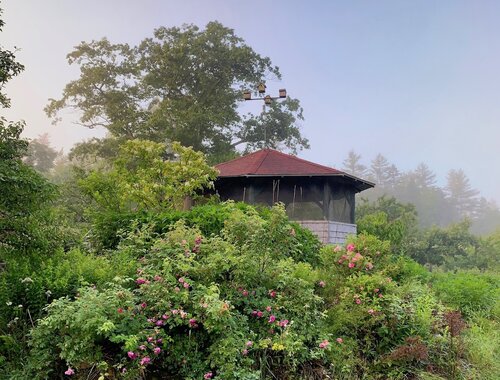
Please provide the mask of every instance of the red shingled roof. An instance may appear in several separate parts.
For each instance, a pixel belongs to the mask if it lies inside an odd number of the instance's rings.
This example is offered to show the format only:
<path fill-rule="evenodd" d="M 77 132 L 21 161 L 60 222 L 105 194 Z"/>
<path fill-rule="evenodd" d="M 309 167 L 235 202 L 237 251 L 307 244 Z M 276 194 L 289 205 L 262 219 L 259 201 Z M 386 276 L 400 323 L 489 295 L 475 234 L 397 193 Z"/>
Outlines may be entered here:
<path fill-rule="evenodd" d="M 254 176 L 268 176 L 272 175 L 283 176 L 299 176 L 303 175 L 307 176 L 316 175 L 322 176 L 327 175 L 343 175 L 344 173 L 336 169 L 321 165 L 270 149 L 264 149 L 245 156 L 226 162 L 216 165 L 216 168 L 220 171 L 219 177 Z"/>

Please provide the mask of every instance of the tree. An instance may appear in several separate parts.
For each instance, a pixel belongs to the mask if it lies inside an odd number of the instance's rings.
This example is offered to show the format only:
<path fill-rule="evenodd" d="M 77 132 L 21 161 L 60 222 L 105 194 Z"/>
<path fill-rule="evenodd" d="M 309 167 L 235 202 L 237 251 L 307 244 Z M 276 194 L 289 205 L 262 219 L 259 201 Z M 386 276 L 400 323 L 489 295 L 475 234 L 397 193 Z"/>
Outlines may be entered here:
<path fill-rule="evenodd" d="M 287 98 L 284 102 L 274 103 L 264 115 L 242 117 L 237 106 L 243 101 L 242 90 L 254 89 L 267 77 L 282 78 L 279 70 L 269 58 L 260 56 L 230 29 L 217 22 L 209 22 L 203 31 L 193 25 L 187 25 L 180 28 L 159 28 L 154 31 L 153 37 L 144 39 L 137 47 L 126 44 L 112 44 L 106 39 L 81 43 L 67 56 L 69 64 L 77 64 L 80 68 L 80 78 L 67 84 L 59 101 L 51 99 L 44 111 L 57 122 L 58 112 L 65 108 L 75 109 L 81 112 L 80 124 L 89 128 L 104 127 L 110 134 L 105 140 L 118 140 L 108 144 L 99 139 L 86 144 L 94 146 L 86 150 L 101 155 L 116 154 L 118 146 L 125 140 L 144 139 L 163 143 L 167 140 L 179 142 L 215 157 L 234 152 L 236 147 L 246 144 L 250 148 L 260 147 L 264 140 L 263 123 L 266 127 L 266 140 L 272 147 L 282 146 L 293 151 L 309 146 L 307 140 L 301 136 L 296 122 L 302 119 L 302 110 L 298 100 Z M 102 146 L 116 148 L 106 152 L 102 150 Z"/>
<path fill-rule="evenodd" d="M 6 83 L 15 76 L 24 70 L 24 66 L 15 60 L 15 56 L 13 52 L 9 50 L 4 50 L 3 46 L 0 45 L 0 105 L 5 108 L 10 107 L 10 99 L 2 91 Z M 0 7 L 0 32 L 2 31 L 5 24 L 1 17 L 3 11 Z"/>
<path fill-rule="evenodd" d="M 457 170 L 450 170 L 447 177 L 446 191 L 449 198 L 460 215 L 464 217 L 467 216 L 474 216 L 477 206 L 477 201 L 476 196 L 480 193 L 475 189 L 473 189 L 467 177 L 462 169 Z"/>
<path fill-rule="evenodd" d="M 382 186 L 386 184 L 389 177 L 388 171 L 390 167 L 390 165 L 386 158 L 380 153 L 371 161 L 369 172 L 371 177 L 377 185 Z"/>
<path fill-rule="evenodd" d="M 105 167 L 99 170 L 95 170 L 79 182 L 81 187 L 96 203 L 99 211 L 125 212 L 130 211 L 156 211 L 176 209 L 182 209 L 185 197 L 195 197 L 200 190 L 211 187 L 217 174 L 215 169 L 206 164 L 204 155 L 189 148 L 182 147 L 179 143 L 173 143 L 171 147 L 160 143 L 136 139 L 128 141 L 121 146 L 117 159 L 112 163 L 111 168 Z"/>
<path fill-rule="evenodd" d="M 416 186 L 420 188 L 431 188 L 435 186 L 436 182 L 436 176 L 425 163 L 420 163 L 415 170 L 411 173 L 415 181 Z"/>
<path fill-rule="evenodd" d="M 343 162 L 343 170 L 352 175 L 359 177 L 363 177 L 366 173 L 366 166 L 360 163 L 361 155 L 356 154 L 354 150 L 350 150 L 347 157 Z"/>
<path fill-rule="evenodd" d="M 25 163 L 31 166 L 39 172 L 46 174 L 54 167 L 54 163 L 56 158 L 59 154 L 55 149 L 50 146 L 50 142 L 49 137 L 47 133 L 46 133 L 31 141 L 30 142 L 28 148 L 27 155 L 25 159 Z"/>

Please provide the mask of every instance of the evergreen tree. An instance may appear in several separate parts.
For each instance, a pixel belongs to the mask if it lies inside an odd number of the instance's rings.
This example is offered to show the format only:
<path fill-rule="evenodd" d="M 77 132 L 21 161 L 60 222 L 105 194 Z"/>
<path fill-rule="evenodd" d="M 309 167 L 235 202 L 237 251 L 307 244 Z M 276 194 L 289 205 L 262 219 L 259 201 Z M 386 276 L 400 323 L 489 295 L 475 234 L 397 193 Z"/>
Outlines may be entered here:
<path fill-rule="evenodd" d="M 369 173 L 371 179 L 379 186 L 385 186 L 389 178 L 389 171 L 390 165 L 386 158 L 381 154 L 379 153 L 371 162 Z"/>
<path fill-rule="evenodd" d="M 421 188 L 430 188 L 435 186 L 436 182 L 436 176 L 425 163 L 420 163 L 417 167 L 412 173 L 415 180 L 415 185 Z"/>
<path fill-rule="evenodd" d="M 477 210 L 477 195 L 480 193 L 475 189 L 473 189 L 467 177 L 462 169 L 457 170 L 450 170 L 447 177 L 447 184 L 445 189 L 451 202 L 459 214 L 463 217 L 474 217 Z"/>
<path fill-rule="evenodd" d="M 365 165 L 361 164 L 361 155 L 356 154 L 354 150 L 350 150 L 347 157 L 343 162 L 343 170 L 348 173 L 358 177 L 362 177 L 366 175 L 366 171 L 367 169 Z"/>

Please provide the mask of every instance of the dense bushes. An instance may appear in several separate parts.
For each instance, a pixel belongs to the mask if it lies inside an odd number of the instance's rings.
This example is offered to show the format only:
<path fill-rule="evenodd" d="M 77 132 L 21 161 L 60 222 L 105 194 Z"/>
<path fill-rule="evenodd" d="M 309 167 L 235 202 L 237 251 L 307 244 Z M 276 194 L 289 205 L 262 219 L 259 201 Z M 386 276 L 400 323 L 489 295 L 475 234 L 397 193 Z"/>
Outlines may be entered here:
<path fill-rule="evenodd" d="M 160 231 L 156 223 L 137 223 L 121 240 L 116 249 L 85 264 L 95 276 L 82 274 L 95 284 L 81 287 L 76 294 L 71 286 L 66 288 L 67 295 L 54 301 L 31 334 L 31 351 L 25 365 L 13 372 L 12 376 L 35 378 L 53 378 L 64 373 L 73 373 L 76 378 L 135 378 L 310 379 L 334 378 L 339 379 L 398 379 L 425 374 L 436 376 L 452 372 L 465 373 L 462 362 L 469 353 L 458 349 L 460 334 L 452 337 L 448 311 L 420 280 L 425 277 L 423 269 L 410 260 L 392 257 L 388 244 L 368 235 L 361 235 L 343 247 L 327 246 L 318 251 L 316 242 L 288 221 L 281 207 L 258 214 L 252 207 L 229 204 L 195 209 L 188 217 L 173 224 L 169 231 Z M 225 216 L 221 229 L 206 236 L 194 221 L 197 217 L 203 229 L 218 224 L 220 214 Z M 208 224 L 202 215 L 210 212 L 215 216 Z"/>

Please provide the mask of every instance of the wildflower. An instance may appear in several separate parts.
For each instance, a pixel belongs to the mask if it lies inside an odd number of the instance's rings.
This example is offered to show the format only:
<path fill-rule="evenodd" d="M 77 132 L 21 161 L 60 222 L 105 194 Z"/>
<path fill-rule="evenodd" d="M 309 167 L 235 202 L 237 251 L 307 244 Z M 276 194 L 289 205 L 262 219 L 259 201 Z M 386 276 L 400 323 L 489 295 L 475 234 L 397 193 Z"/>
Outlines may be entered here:
<path fill-rule="evenodd" d="M 164 322 L 162 320 L 158 320 L 157 322 L 156 320 L 156 326 L 160 326 L 159 327 L 164 325 Z"/>
<path fill-rule="evenodd" d="M 338 252 L 342 250 L 342 249 L 338 244 L 333 250 L 334 252 Z"/>
<path fill-rule="evenodd" d="M 257 313 L 257 317 L 260 318 L 263 316 L 263 312 L 262 311 L 258 311 Z"/>
<path fill-rule="evenodd" d="M 127 354 L 130 359 L 133 360 L 137 358 L 138 356 L 135 352 L 129 351 Z"/>
<path fill-rule="evenodd" d="M 156 340 L 157 345 L 158 344 L 161 344 L 162 343 L 162 339 L 160 338 Z"/>
<path fill-rule="evenodd" d="M 146 350 L 146 346 L 145 345 L 141 345 L 137 348 L 139 348 L 139 350 L 144 351 Z"/>
<path fill-rule="evenodd" d="M 362 259 L 364 257 L 359 253 L 360 252 L 356 253 L 354 257 L 352 258 L 352 262 L 356 262 Z"/>
<path fill-rule="evenodd" d="M 186 289 L 190 287 L 190 284 L 186 282 L 184 282 L 183 285 L 184 288 Z"/>
<path fill-rule="evenodd" d="M 271 291 L 270 289 L 269 294 L 271 298 L 275 298 L 277 294 L 276 291 L 272 290 Z"/>
<path fill-rule="evenodd" d="M 141 285 L 146 283 L 146 280 L 143 278 L 137 278 L 136 283 L 136 284 Z"/>
<path fill-rule="evenodd" d="M 323 281 L 319 281 L 318 285 L 323 288 L 325 287 L 326 283 Z"/>
<path fill-rule="evenodd" d="M 343 343 L 343 339 L 339 337 L 339 338 L 336 339 L 337 343 L 342 344 Z"/>
<path fill-rule="evenodd" d="M 163 314 L 162 317 L 165 321 L 166 320 L 170 318 L 170 315 L 167 314 Z"/>
<path fill-rule="evenodd" d="M 329 345 L 329 341 L 325 339 L 326 340 L 322 341 L 319 345 L 319 348 L 324 349 Z"/>
<path fill-rule="evenodd" d="M 204 374 L 204 379 L 211 379 L 213 377 L 213 373 L 212 372 L 208 372 Z"/>
<path fill-rule="evenodd" d="M 251 347 L 253 344 L 253 342 L 249 340 L 249 341 L 246 342 L 246 345 L 247 347 Z"/>
<path fill-rule="evenodd" d="M 143 302 L 143 304 L 142 302 L 140 306 L 142 307 L 140 308 L 146 308 L 147 307 L 147 303 Z"/>
<path fill-rule="evenodd" d="M 382 298 L 383 296 L 380 292 L 378 295 L 379 298 Z"/>
<path fill-rule="evenodd" d="M 162 279 L 162 277 L 158 275 L 155 275 L 154 278 L 155 281 L 161 281 Z"/>
<path fill-rule="evenodd" d="M 346 250 L 350 252 L 354 251 L 355 247 L 356 246 L 352 243 L 350 243 L 346 246 Z"/>
<path fill-rule="evenodd" d="M 6 304 L 7 306 L 11 306 L 12 305 L 12 301 L 7 301 Z"/>
<path fill-rule="evenodd" d="M 371 316 L 372 315 L 376 312 L 372 309 L 369 309 L 368 312 Z"/>
<path fill-rule="evenodd" d="M 271 306 L 267 306 L 266 309 L 267 312 L 271 312 L 272 308 Z"/>
<path fill-rule="evenodd" d="M 363 302 L 358 298 L 356 298 L 355 301 L 355 303 L 359 305 L 360 304 Z"/>
<path fill-rule="evenodd" d="M 289 323 L 289 321 L 285 319 L 286 320 L 282 320 L 277 324 L 281 327 L 286 327 Z"/>
<path fill-rule="evenodd" d="M 185 281 L 186 280 L 182 277 L 181 276 L 178 280 L 179 283 L 184 283 Z"/>
<path fill-rule="evenodd" d="M 140 360 L 140 365 L 146 365 L 150 363 L 151 362 L 151 358 L 150 360 L 149 356 L 146 356 Z"/>
<path fill-rule="evenodd" d="M 378 288 L 374 289 L 374 293 L 378 293 L 380 290 L 381 289 Z"/>
<path fill-rule="evenodd" d="M 161 351 L 161 348 L 159 347 L 155 347 L 153 351 L 155 355 L 159 355 Z"/>
<path fill-rule="evenodd" d="M 243 349 L 242 351 L 242 355 L 246 356 L 246 354 L 247 356 L 249 351 L 247 349 Z"/>
<path fill-rule="evenodd" d="M 189 321 L 190 326 L 193 327 L 197 327 L 197 320 L 195 318 L 191 318 Z"/>
<path fill-rule="evenodd" d="M 70 376 L 74 374 L 75 372 L 71 367 L 67 367 L 69 368 L 63 373 L 66 375 Z"/>
<path fill-rule="evenodd" d="M 174 314 L 175 315 L 179 313 L 179 310 L 175 309 L 173 309 L 171 310 L 172 314 Z"/>
<path fill-rule="evenodd" d="M 245 297 L 249 295 L 249 292 L 246 290 L 245 289 L 242 293 L 243 297 L 244 295 Z"/>
<path fill-rule="evenodd" d="M 121 314 L 122 312 L 123 314 L 124 309 L 123 311 L 123 307 L 122 309 L 121 307 L 117 309 L 117 312 Z"/>
<path fill-rule="evenodd" d="M 348 265 L 349 268 L 354 268 L 355 267 L 355 263 L 354 262 L 350 262 Z"/>
<path fill-rule="evenodd" d="M 276 319 L 277 318 L 273 315 L 272 314 L 269 318 L 268 322 L 271 323 L 273 323 Z"/>
<path fill-rule="evenodd" d="M 147 342 L 151 343 L 152 341 L 153 343 L 154 338 L 152 337 L 148 337 L 147 340 Z"/>

